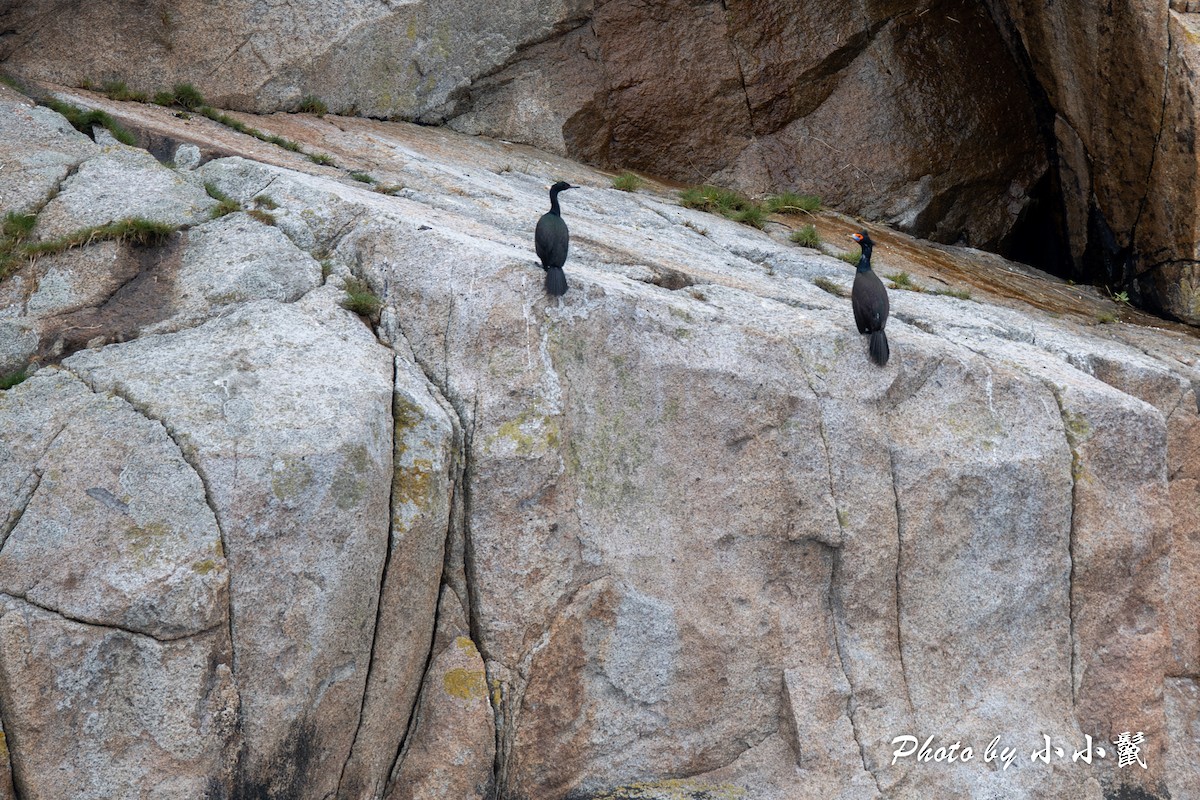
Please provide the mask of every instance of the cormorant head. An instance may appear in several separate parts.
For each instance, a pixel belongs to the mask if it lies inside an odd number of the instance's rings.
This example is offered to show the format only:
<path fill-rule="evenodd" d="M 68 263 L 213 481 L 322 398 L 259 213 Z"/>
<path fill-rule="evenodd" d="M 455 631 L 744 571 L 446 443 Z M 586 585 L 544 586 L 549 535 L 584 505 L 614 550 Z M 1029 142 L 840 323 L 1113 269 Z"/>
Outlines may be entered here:
<path fill-rule="evenodd" d="M 559 181 L 550 187 L 551 194 L 556 194 L 564 190 L 571 189 L 580 187 L 572 185 L 565 181 Z"/>
<path fill-rule="evenodd" d="M 869 236 L 868 232 L 865 229 L 860 232 L 852 234 L 850 238 L 853 239 L 865 248 L 872 248 L 873 243 Z"/>

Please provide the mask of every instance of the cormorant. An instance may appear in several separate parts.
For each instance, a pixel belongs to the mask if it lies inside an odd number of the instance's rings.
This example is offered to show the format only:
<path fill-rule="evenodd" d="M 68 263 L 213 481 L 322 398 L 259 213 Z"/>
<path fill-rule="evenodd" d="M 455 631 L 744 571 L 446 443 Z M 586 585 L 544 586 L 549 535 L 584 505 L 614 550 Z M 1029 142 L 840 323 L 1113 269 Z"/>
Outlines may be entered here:
<path fill-rule="evenodd" d="M 884 331 L 889 313 L 889 301 L 887 291 L 879 277 L 872 270 L 870 262 L 873 244 L 867 230 L 850 236 L 861 245 L 861 253 L 851 294 L 852 307 L 857 327 L 861 334 L 870 334 L 869 347 L 870 359 L 881 367 L 886 364 L 890 354 L 886 335 Z"/>
<path fill-rule="evenodd" d="M 559 181 L 550 187 L 549 193 L 551 205 L 549 212 L 542 215 L 537 224 L 535 231 L 535 246 L 536 252 L 546 273 L 545 286 L 547 293 L 553 296 L 560 296 L 566 293 L 568 287 L 565 275 L 562 269 L 567 257 L 569 242 L 569 234 L 567 226 L 561 217 L 558 196 L 560 192 L 568 189 L 579 188 L 564 181 Z"/>

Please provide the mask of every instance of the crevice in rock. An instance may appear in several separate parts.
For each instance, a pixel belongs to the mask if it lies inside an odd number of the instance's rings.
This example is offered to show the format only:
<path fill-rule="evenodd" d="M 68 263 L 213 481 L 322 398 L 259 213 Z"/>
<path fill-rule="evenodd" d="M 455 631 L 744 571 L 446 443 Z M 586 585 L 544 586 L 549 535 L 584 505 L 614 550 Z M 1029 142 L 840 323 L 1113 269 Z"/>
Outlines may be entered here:
<path fill-rule="evenodd" d="M 451 568 L 452 549 L 449 545 L 449 539 L 454 533 L 455 500 L 452 496 L 450 504 L 446 528 L 447 538 L 438 590 L 438 601 L 436 606 L 426 660 L 421 672 L 418 691 L 415 696 L 406 727 L 399 741 L 386 778 L 389 788 L 405 758 L 411 745 L 413 735 L 417 732 L 421 721 L 419 714 L 428 687 L 431 668 L 436 657 L 435 647 L 441 620 L 441 599 L 446 588 L 452 588 L 446 580 Z M 452 480 L 450 492 L 455 493 L 456 488 Z"/>
<path fill-rule="evenodd" d="M 73 416 L 62 423 L 48 441 L 35 462 L 30 476 L 18 487 L 16 499 L 16 509 L 9 515 L 0 531 L 0 553 L 12 532 L 19 524 L 33 496 L 40 485 L 42 474 L 37 465 L 53 447 L 73 419 Z"/>
<path fill-rule="evenodd" d="M 1166 121 L 1170 84 L 1170 70 L 1171 60 L 1176 48 L 1171 32 L 1170 15 L 1168 14 L 1164 25 L 1167 42 L 1167 46 L 1162 69 L 1162 91 L 1158 123 L 1155 129 L 1153 145 L 1150 155 L 1150 160 L 1144 182 L 1144 187 L 1129 234 L 1129 244 L 1130 260 L 1136 257 L 1137 235 L 1138 227 L 1149 200 L 1160 145 Z M 1117 288 L 1137 287 L 1135 270 L 1130 264 L 1127 275 L 1123 275 Z"/>
<path fill-rule="evenodd" d="M 10 514 L 0 529 L 0 553 L 12 532 L 19 524 L 27 508 L 41 481 L 41 473 L 35 468 L 30 475 L 18 488 L 15 499 L 15 508 Z"/>
<path fill-rule="evenodd" d="M 453 458 L 452 492 L 447 537 L 460 533 L 463 546 L 463 587 L 466 596 L 459 599 L 464 604 L 469 633 L 484 662 L 488 689 L 488 698 L 493 710 L 496 733 L 496 757 L 493 765 L 492 784 L 496 787 L 497 797 L 501 796 L 501 755 L 500 742 L 503 720 L 502 703 L 498 704 L 493 686 L 498 680 L 492 673 L 492 662 L 482 630 L 478 595 L 475 589 L 478 581 L 470 527 L 472 496 L 474 435 L 479 413 L 479 396 L 474 396 L 469 414 L 464 400 L 451 390 L 449 372 L 450 354 L 449 339 L 453 317 L 453 295 L 451 295 L 443 333 L 443 374 L 438 376 L 433 366 L 413 345 L 413 340 L 404 329 L 400 314 L 395 315 L 397 332 L 407 346 L 413 362 L 449 407 L 447 411 L 454 415 L 456 452 Z M 392 774 L 402 761 L 409 734 L 415 730 L 415 717 L 419 707 L 420 691 L 405 736 L 398 751 Z M 442 578 L 439 588 L 446 583 L 448 575 L 444 558 Z M 426 674 L 433 658 L 431 640 L 430 657 L 426 665 Z M 450 557 L 451 549 L 448 545 L 445 549 L 446 558 Z M 383 299 L 388 302 L 386 290 Z"/>
<path fill-rule="evenodd" d="M 840 630 L 845 621 L 844 610 L 836 599 L 834 587 L 841 583 L 841 549 L 830 547 L 831 563 L 826 601 L 829 606 L 832 622 L 835 650 L 840 668 L 847 685 L 847 693 L 845 714 L 850 725 L 852 734 L 859 751 L 860 760 L 864 771 L 872 777 L 880 796 L 886 796 L 878 776 L 869 766 L 867 760 L 867 749 L 855 718 L 857 707 L 854 685 L 846 665 L 846 658 Z"/>
<path fill-rule="evenodd" d="M 1078 691 L 1076 670 L 1077 666 L 1076 604 L 1075 589 L 1076 582 L 1074 549 L 1076 537 L 1075 518 L 1075 511 L 1078 502 L 1077 491 L 1077 473 L 1081 467 L 1081 458 L 1078 451 L 1070 413 L 1067 409 L 1060 389 L 1052 384 L 1045 384 L 1053 395 L 1059 410 L 1068 449 L 1071 455 L 1071 510 L 1068 530 L 1067 553 L 1070 566 L 1068 582 L 1069 628 L 1069 661 L 1072 707 L 1076 705 Z"/>
<path fill-rule="evenodd" d="M 234 585 L 234 571 L 229 567 L 228 548 L 228 540 L 217 505 L 214 498 L 209 479 L 195 455 L 182 445 L 180 434 L 169 425 L 138 403 L 115 383 L 107 392 L 127 403 L 133 410 L 145 418 L 159 425 L 178 450 L 181 458 L 193 470 L 201 484 L 204 502 L 212 514 L 217 531 L 221 554 L 226 560 L 227 592 L 228 603 L 226 611 L 226 616 L 231 658 L 231 671 L 236 681 L 238 657 L 235 633 L 235 617 L 233 607 Z M 60 367 L 86 385 L 94 393 L 99 395 L 103 394 L 93 382 L 65 366 Z M 239 693 L 239 719 L 240 717 L 240 690 Z"/>
<path fill-rule="evenodd" d="M 125 633 L 131 635 L 150 639 L 160 644 L 167 644 L 207 634 L 221 627 L 220 623 L 211 627 L 175 636 L 156 636 L 150 633 L 129 628 L 114 624 L 95 621 L 76 616 L 62 610 L 38 602 L 21 593 L 6 592 L 0 592 L 0 597 L 7 597 L 19 600 L 33 607 L 54 615 L 69 622 L 110 631 Z"/>
<path fill-rule="evenodd" d="M 325 252 L 332 253 L 346 236 L 368 215 L 365 210 L 357 213 L 336 231 L 331 234 L 328 239 L 318 245 L 314 252 L 309 253 L 318 261 L 323 260 L 317 257 L 317 253 Z M 299 249 L 304 250 L 299 244 L 293 241 Z"/>
<path fill-rule="evenodd" d="M 440 601 L 439 606 L 435 611 L 432 630 L 428 647 L 426 660 L 421 672 L 419 687 L 413 702 L 405 729 L 397 745 L 396 753 L 391 762 L 385 780 L 385 788 L 384 797 L 388 794 L 407 753 L 411 745 L 412 738 L 418 729 L 420 722 L 419 711 L 427 690 L 430 671 L 436 655 L 434 651 L 440 619 Z M 439 599 L 441 589 L 446 585 L 444 583 L 439 585 Z M 339 779 L 339 798 L 341 795 L 341 780 Z"/>
<path fill-rule="evenodd" d="M 895 504 L 897 541 L 895 577 L 896 626 L 895 626 L 898 656 L 908 709 L 913 707 L 904 652 L 902 583 L 903 563 L 903 540 L 904 520 L 897 482 L 896 458 L 894 445 L 888 441 L 889 468 Z"/>
<path fill-rule="evenodd" d="M 479 410 L 479 396 L 475 395 L 470 427 L 463 425 L 463 448 L 460 477 L 462 490 L 461 525 L 463 548 L 464 587 L 467 595 L 465 599 L 468 627 L 472 638 L 484 661 L 489 703 L 492 707 L 495 732 L 495 753 L 492 776 L 495 797 L 502 798 L 506 795 L 508 759 L 511 742 L 511 733 L 507 729 L 504 711 L 506 700 L 501 690 L 492 688 L 502 686 L 498 677 L 492 674 L 494 661 L 483 633 L 481 603 L 477 589 L 479 582 L 471 525 L 473 503 L 474 461 L 473 457 L 475 436 Z"/>
<path fill-rule="evenodd" d="M 747 88 L 741 50 L 734 39 L 727 0 L 721 0 L 722 9 L 725 13 L 726 43 L 731 53 L 733 62 L 737 70 L 739 83 L 746 108 L 747 116 L 747 125 L 752 137 L 757 130 L 754 111 Z M 799 81 L 796 85 L 802 85 Z"/>
<path fill-rule="evenodd" d="M 392 390 L 389 400 L 390 431 L 389 450 L 393 458 L 392 469 L 393 479 L 389 488 L 387 541 L 377 583 L 377 593 L 374 625 L 358 716 L 353 737 L 340 771 L 335 796 L 341 797 L 345 773 L 358 744 L 373 677 L 377 666 L 376 657 L 384 611 L 384 589 L 394 551 L 395 505 L 395 473 L 397 466 L 394 461 L 395 449 L 395 399 L 398 380 L 396 361 L 393 357 L 393 375 Z M 409 715 L 408 726 L 398 745 L 397 754 L 383 779 L 385 786 L 394 770 L 408 733 L 412 729 L 419 692 Z M 425 666 L 421 676 L 422 692 L 426 675 L 432 659 L 432 637 L 436 636 L 438 610 L 435 606 L 434 623 Z"/>

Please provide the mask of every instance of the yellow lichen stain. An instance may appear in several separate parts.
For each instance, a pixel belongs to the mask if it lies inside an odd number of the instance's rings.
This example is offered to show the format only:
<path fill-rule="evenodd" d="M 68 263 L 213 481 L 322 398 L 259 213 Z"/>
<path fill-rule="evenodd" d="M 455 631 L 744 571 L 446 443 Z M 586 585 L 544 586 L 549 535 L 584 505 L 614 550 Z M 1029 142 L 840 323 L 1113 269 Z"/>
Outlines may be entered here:
<path fill-rule="evenodd" d="M 1084 415 L 1075 413 L 1065 409 L 1063 411 L 1064 424 L 1068 436 L 1073 443 L 1077 443 L 1087 438 L 1091 431 L 1090 424 Z"/>
<path fill-rule="evenodd" d="M 216 562 L 211 559 L 206 559 L 192 564 L 193 571 L 201 575 L 206 575 L 216 568 Z"/>
<path fill-rule="evenodd" d="M 272 478 L 272 492 L 279 501 L 284 502 L 296 498 L 305 492 L 311 484 L 313 477 L 312 468 L 299 458 L 289 458 L 282 461 L 282 467 L 274 471 Z"/>
<path fill-rule="evenodd" d="M 468 637 L 464 636 L 458 636 L 455 641 L 456 646 L 467 656 L 471 658 L 475 658 L 479 657 L 479 652 L 472 640 Z"/>
<path fill-rule="evenodd" d="M 1091 435 L 1091 428 L 1090 424 L 1084 415 L 1062 408 L 1062 414 L 1065 430 L 1072 459 L 1072 477 L 1077 482 L 1086 482 L 1090 480 L 1078 446 Z"/>
<path fill-rule="evenodd" d="M 0 761 L 5 761 L 6 763 L 9 759 L 9 751 L 7 745 L 6 735 L 2 732 L 0 732 Z"/>
<path fill-rule="evenodd" d="M 493 678 L 491 681 L 491 703 L 493 708 L 497 709 L 501 708 L 503 693 L 501 681 L 497 678 Z"/>
<path fill-rule="evenodd" d="M 395 452 L 396 458 L 404 455 L 408 448 L 406 441 L 407 433 L 412 430 L 423 421 L 424 415 L 420 407 L 407 399 L 397 396 L 393 404 L 393 413 Z"/>
<path fill-rule="evenodd" d="M 444 22 L 437 27 L 432 38 L 432 44 L 436 53 L 444 59 L 448 59 L 452 54 L 452 39 L 450 25 Z"/>
<path fill-rule="evenodd" d="M 132 525 L 125 530 L 125 535 L 129 541 L 129 552 L 134 556 L 136 563 L 140 566 L 145 566 L 153 555 L 151 551 L 157 551 L 160 541 L 170 532 L 170 528 L 163 522 L 153 522 L 146 525 Z"/>
<path fill-rule="evenodd" d="M 461 668 L 456 668 L 447 671 L 443 679 L 445 690 L 450 695 L 465 700 L 487 697 L 487 688 L 484 671 Z"/>
<path fill-rule="evenodd" d="M 408 467 L 397 467 L 394 472 L 393 481 L 393 496 L 395 504 L 408 503 L 421 507 L 425 506 L 429 498 L 433 472 L 433 465 L 431 459 L 414 459 L 412 465 Z"/>
<path fill-rule="evenodd" d="M 553 417 L 539 414 L 532 408 L 524 411 L 515 418 L 502 423 L 497 429 L 497 433 L 488 440 L 489 449 L 502 439 L 514 442 L 516 454 L 520 456 L 538 456 L 557 449 L 560 442 L 560 436 L 557 423 Z"/>

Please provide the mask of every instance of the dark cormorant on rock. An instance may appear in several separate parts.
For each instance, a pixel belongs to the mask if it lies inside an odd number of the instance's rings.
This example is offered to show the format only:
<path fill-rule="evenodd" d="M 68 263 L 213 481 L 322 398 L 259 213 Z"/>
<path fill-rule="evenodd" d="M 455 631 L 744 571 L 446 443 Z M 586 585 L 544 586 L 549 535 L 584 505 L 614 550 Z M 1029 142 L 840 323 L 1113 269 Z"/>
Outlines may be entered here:
<path fill-rule="evenodd" d="M 872 361 L 881 366 L 886 365 L 890 354 L 886 335 L 884 331 L 889 313 L 889 301 L 887 291 L 877 274 L 873 272 L 870 261 L 873 245 L 867 230 L 850 236 L 861 245 L 861 253 L 851 294 L 852 307 L 857 327 L 861 334 L 870 334 L 869 353 Z"/>
<path fill-rule="evenodd" d="M 549 193 L 551 204 L 550 210 L 541 216 L 535 230 L 535 248 L 546 274 L 545 287 L 547 293 L 553 296 L 560 296 L 566 293 L 568 287 L 563 268 L 567 257 L 569 242 L 569 234 L 567 226 L 561 217 L 558 196 L 560 192 L 568 189 L 577 188 L 564 181 L 559 181 L 550 187 Z"/>

